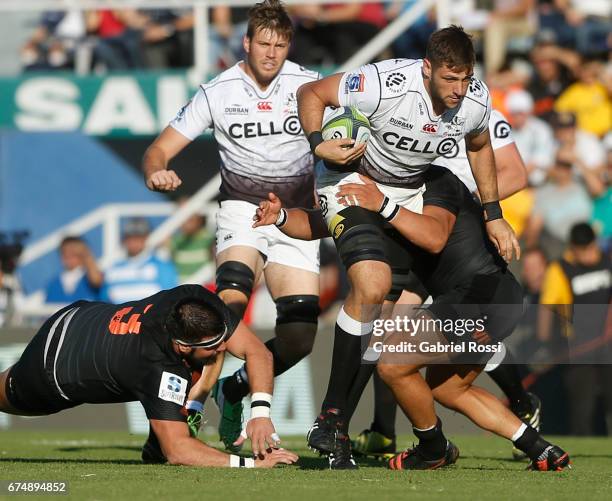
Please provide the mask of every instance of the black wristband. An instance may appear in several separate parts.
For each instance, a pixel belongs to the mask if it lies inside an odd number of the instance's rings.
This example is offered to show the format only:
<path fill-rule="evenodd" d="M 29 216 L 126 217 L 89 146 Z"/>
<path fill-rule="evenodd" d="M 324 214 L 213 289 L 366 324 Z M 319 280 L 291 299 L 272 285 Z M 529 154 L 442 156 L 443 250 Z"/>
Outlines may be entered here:
<path fill-rule="evenodd" d="M 314 131 L 308 135 L 308 140 L 310 147 L 312 153 L 314 154 L 316 147 L 324 141 L 321 131 Z"/>
<path fill-rule="evenodd" d="M 485 222 L 489 222 L 495 220 L 503 218 L 502 209 L 500 205 L 499 201 L 494 201 L 488 202 L 482 204 L 484 210 L 485 210 L 486 214 L 485 218 Z"/>

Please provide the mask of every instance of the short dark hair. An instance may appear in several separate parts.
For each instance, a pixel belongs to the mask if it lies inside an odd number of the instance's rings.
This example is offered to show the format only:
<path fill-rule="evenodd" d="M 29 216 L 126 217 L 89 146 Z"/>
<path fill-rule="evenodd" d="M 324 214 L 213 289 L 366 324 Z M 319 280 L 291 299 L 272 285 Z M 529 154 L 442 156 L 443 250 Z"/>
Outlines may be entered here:
<path fill-rule="evenodd" d="M 593 243 L 596 239 L 596 235 L 591 225 L 585 222 L 581 222 L 583 223 L 578 223 L 571 227 L 570 232 L 570 236 L 569 240 L 571 245 L 579 247 L 584 247 Z"/>
<path fill-rule="evenodd" d="M 280 37 L 285 38 L 290 42 L 293 37 L 294 29 L 291 20 L 282 3 L 278 0 L 265 0 L 256 4 L 249 10 L 247 31 L 246 36 L 251 39 L 258 29 L 270 30 L 276 32 Z"/>
<path fill-rule="evenodd" d="M 207 303 L 200 300 L 192 299 L 186 299 L 176 304 L 171 310 L 166 320 L 166 329 L 172 338 L 191 343 L 196 343 L 207 337 L 214 337 L 224 332 L 225 328 L 225 322 L 221 315 L 217 310 Z"/>
<path fill-rule="evenodd" d="M 472 68 L 475 63 L 475 53 L 471 35 L 465 32 L 461 26 L 451 25 L 433 33 L 430 37 L 426 49 L 426 57 L 434 67 L 439 67 L 445 64 L 450 68 Z"/>
<path fill-rule="evenodd" d="M 64 247 L 66 245 L 74 243 L 85 243 L 83 239 L 81 237 L 75 236 L 67 236 L 62 239 L 62 240 L 60 244 L 60 249 Z"/>

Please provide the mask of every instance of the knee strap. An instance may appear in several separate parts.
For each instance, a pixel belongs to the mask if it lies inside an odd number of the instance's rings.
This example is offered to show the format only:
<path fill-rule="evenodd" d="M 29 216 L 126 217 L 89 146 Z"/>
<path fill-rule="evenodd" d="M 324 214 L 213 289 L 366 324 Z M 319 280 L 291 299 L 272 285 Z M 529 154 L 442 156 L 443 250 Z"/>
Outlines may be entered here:
<path fill-rule="evenodd" d="M 317 324 L 320 311 L 319 304 L 319 297 L 315 295 L 290 295 L 280 297 L 276 299 L 277 318 L 276 324 L 280 325 L 297 322 Z"/>
<path fill-rule="evenodd" d="M 249 298 L 252 292 L 254 284 L 254 272 L 248 266 L 241 262 L 237 261 L 226 261 L 217 268 L 216 273 L 216 279 L 217 293 L 229 289 L 237 290 L 242 292 Z"/>

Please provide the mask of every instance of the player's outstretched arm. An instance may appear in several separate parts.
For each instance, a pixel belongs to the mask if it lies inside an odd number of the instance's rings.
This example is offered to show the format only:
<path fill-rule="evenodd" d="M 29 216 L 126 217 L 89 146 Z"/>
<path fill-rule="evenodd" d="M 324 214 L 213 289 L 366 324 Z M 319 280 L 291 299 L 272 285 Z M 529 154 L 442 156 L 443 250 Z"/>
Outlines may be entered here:
<path fill-rule="evenodd" d="M 256 457 L 263 457 L 267 450 L 278 447 L 280 439 L 269 416 L 273 389 L 273 356 L 263 343 L 244 323 L 241 321 L 226 345 L 228 350 L 232 355 L 245 360 L 247 372 L 249 377 L 249 384 L 252 396 L 251 417 L 247 423 L 245 429 L 235 444 L 239 445 L 248 437 L 251 441 L 253 453 Z"/>
<path fill-rule="evenodd" d="M 329 235 L 325 222 L 319 209 L 307 210 L 297 208 L 286 210 L 282 216 L 282 201 L 273 193 L 269 193 L 268 200 L 261 201 L 257 210 L 253 218 L 253 228 L 257 227 L 276 224 L 283 233 L 293 238 L 304 240 L 314 240 L 328 237 Z"/>
<path fill-rule="evenodd" d="M 406 238 L 416 245 L 432 253 L 440 253 L 445 246 L 454 226 L 456 216 L 447 210 L 440 207 L 428 205 L 423 208 L 423 214 L 419 214 L 397 206 L 393 209 L 394 203 L 387 199 L 370 178 L 359 175 L 364 184 L 352 183 L 341 185 L 336 195 L 339 203 L 346 206 L 357 205 L 371 211 L 379 213 Z"/>
<path fill-rule="evenodd" d="M 188 412 L 187 421 L 190 432 L 193 437 L 197 437 L 204 418 L 204 404 L 213 387 L 218 380 L 223 366 L 224 358 L 224 352 L 218 352 L 210 361 L 203 366 L 201 375 L 197 382 L 192 386 L 188 395 L 188 399 L 185 406 Z"/>
<path fill-rule="evenodd" d="M 150 424 L 159 441 L 163 453 L 170 464 L 177 465 L 212 467 L 228 467 L 232 466 L 231 456 L 208 446 L 202 442 L 190 436 L 186 423 L 180 421 L 162 420 L 151 419 Z M 298 457 L 292 452 L 282 449 L 276 449 L 266 454 L 260 459 L 255 459 L 253 466 L 257 467 L 270 468 L 277 464 L 291 464 L 297 461 Z"/>
<path fill-rule="evenodd" d="M 174 191 L 183 183 L 175 171 L 168 169 L 168 162 L 190 143 L 190 140 L 174 129 L 168 126 L 164 130 L 147 149 L 143 157 L 142 168 L 146 184 L 149 189 L 153 191 Z"/>

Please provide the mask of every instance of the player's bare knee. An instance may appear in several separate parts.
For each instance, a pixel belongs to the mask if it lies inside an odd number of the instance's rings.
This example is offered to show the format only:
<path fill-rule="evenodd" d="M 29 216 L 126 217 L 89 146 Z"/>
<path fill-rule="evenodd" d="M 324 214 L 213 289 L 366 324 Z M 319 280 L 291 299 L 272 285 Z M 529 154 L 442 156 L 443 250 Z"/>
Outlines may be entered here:
<path fill-rule="evenodd" d="M 377 366 L 377 370 L 378 374 L 381 378 L 388 386 L 392 386 L 396 382 L 398 378 L 402 377 L 405 373 L 405 369 L 398 365 L 394 364 L 383 364 L 379 363 Z"/>

